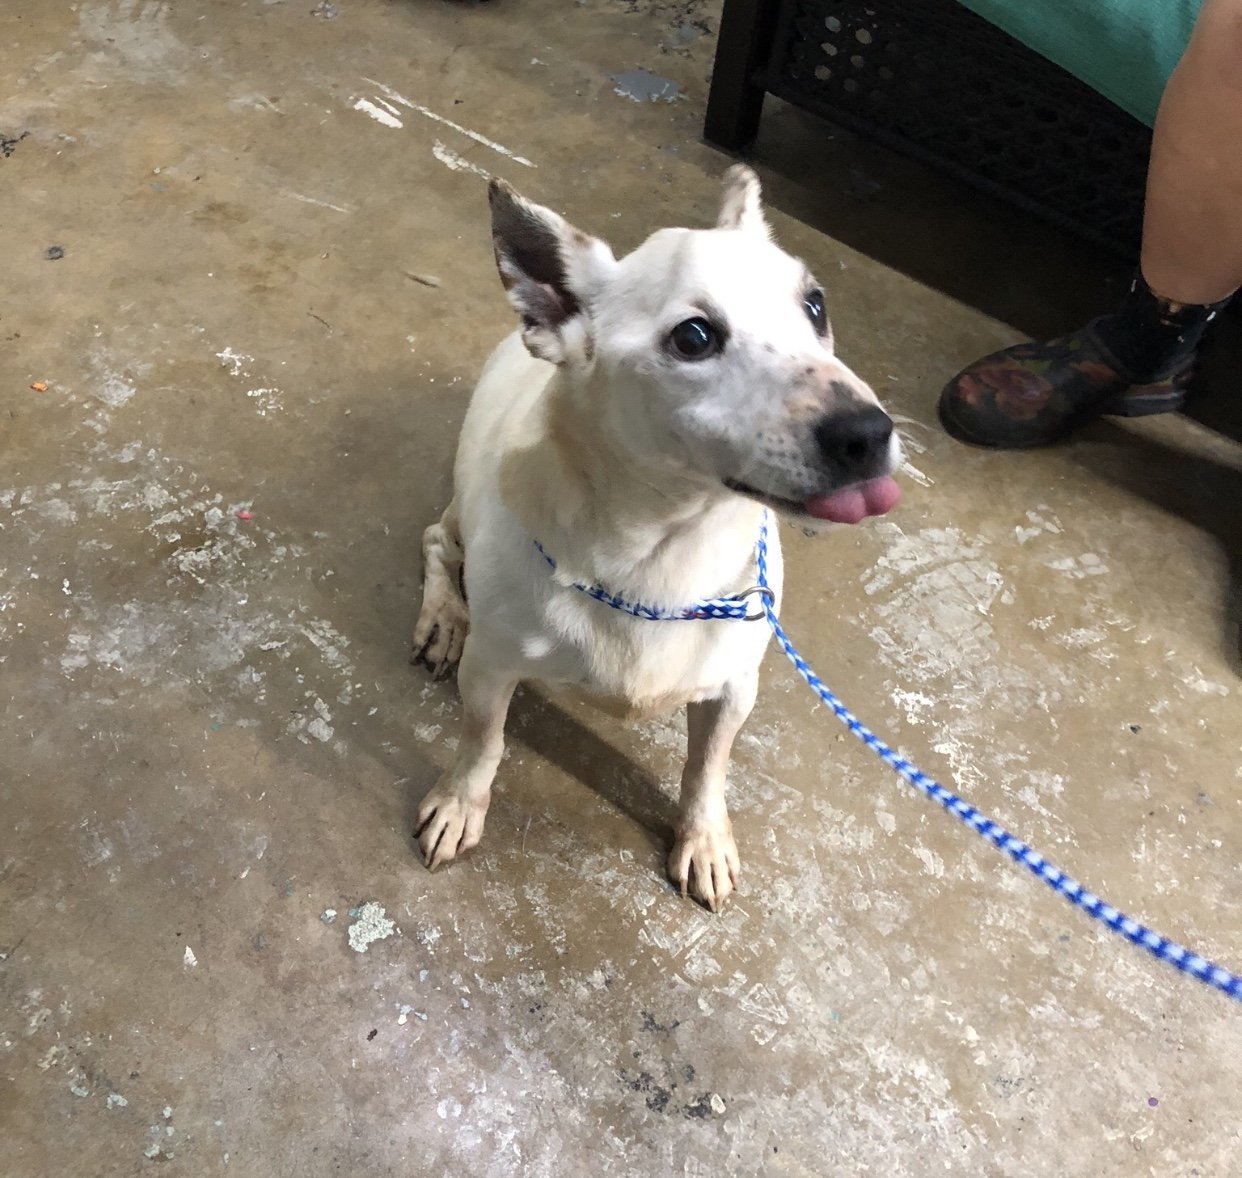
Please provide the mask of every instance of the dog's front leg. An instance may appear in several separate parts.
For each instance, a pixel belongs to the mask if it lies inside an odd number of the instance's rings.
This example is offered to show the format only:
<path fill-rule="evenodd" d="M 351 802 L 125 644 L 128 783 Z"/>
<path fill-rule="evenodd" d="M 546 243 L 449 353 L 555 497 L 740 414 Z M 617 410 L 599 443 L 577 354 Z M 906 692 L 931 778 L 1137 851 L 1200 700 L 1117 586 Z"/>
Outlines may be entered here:
<path fill-rule="evenodd" d="M 464 710 L 464 721 L 455 762 L 423 800 L 419 808 L 415 833 L 428 868 L 433 869 L 480 842 L 492 785 L 504 748 L 504 726 L 509 704 L 518 679 L 491 664 L 476 635 L 471 633 L 466 639 L 458 673 L 458 682 Z"/>
<path fill-rule="evenodd" d="M 758 679 L 757 671 L 728 683 L 719 698 L 688 705 L 688 756 L 682 779 L 676 838 L 668 860 L 669 877 L 687 892 L 716 912 L 737 885 L 739 861 L 725 799 L 727 767 L 734 739 L 755 704 Z"/>

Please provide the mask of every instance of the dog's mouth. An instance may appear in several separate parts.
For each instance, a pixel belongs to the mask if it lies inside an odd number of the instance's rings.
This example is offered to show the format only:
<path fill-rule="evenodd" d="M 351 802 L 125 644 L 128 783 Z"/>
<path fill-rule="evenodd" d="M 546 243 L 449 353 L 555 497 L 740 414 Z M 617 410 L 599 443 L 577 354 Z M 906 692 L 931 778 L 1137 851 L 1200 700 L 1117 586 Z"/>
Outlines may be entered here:
<path fill-rule="evenodd" d="M 816 495 L 800 501 L 780 497 L 761 491 L 738 480 L 726 479 L 724 484 L 734 491 L 759 501 L 779 511 L 832 523 L 855 524 L 868 517 L 883 515 L 896 506 L 901 496 L 900 488 L 891 476 L 886 475 L 841 488 L 828 495 Z"/>

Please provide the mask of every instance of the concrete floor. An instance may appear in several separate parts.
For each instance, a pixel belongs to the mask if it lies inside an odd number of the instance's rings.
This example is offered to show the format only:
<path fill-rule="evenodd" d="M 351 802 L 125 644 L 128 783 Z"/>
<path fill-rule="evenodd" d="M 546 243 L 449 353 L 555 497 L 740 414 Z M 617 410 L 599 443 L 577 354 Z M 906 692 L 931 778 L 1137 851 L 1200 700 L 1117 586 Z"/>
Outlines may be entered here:
<path fill-rule="evenodd" d="M 744 892 L 717 918 L 674 896 L 662 876 L 683 728 L 679 718 L 634 727 L 521 699 L 483 847 L 442 873 L 425 873 L 408 838 L 414 807 L 454 748 L 456 692 L 405 663 L 418 592 L 417 537 L 446 501 L 453 443 L 474 372 L 510 320 L 490 256 L 481 171 L 502 176 L 627 249 L 658 225 L 709 219 L 725 160 L 697 142 L 719 4 L 646 0 L 504 0 L 477 7 L 430 0 L 81 0 L 6 0 L 0 17 L 0 211 L 0 1126 L 6 1175 L 683 1175 L 1236 1175 L 1241 1166 L 1242 1023 L 1234 1006 L 1096 929 L 902 785 L 828 719 L 776 654 L 735 760 L 732 799 Z M 915 232 L 957 299 L 820 231 L 844 187 L 865 220 L 871 189 L 832 167 L 842 137 L 773 111 L 771 161 L 794 135 L 808 168 L 767 169 L 779 237 L 825 275 L 841 351 L 902 417 L 911 452 L 904 504 L 889 520 L 815 541 L 789 534 L 788 628 L 851 706 L 909 753 L 1118 904 L 1226 962 L 1242 966 L 1242 785 L 1237 624 L 1242 455 L 1187 419 L 1101 425 L 1054 452 L 1006 457 L 961 449 L 934 425 L 934 393 L 960 364 L 1021 334 L 960 298 L 1046 234 L 959 193 L 936 199 L 921 172 L 876 207 Z M 1026 303 L 1065 317 L 1119 276 L 1073 261 Z M 608 76 L 644 66 L 681 85 L 679 101 L 634 103 Z M 396 928 L 361 954 L 350 948 L 351 909 L 380 904 Z M 935 199 L 975 252 L 957 253 L 919 214 Z"/>

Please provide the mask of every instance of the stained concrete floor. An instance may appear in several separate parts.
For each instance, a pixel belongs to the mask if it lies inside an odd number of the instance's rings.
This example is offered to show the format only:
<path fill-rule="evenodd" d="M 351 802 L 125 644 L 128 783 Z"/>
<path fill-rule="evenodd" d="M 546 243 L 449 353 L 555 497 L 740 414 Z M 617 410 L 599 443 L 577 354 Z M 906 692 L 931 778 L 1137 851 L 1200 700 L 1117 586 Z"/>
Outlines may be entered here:
<path fill-rule="evenodd" d="M 404 661 L 418 594 L 417 537 L 447 499 L 452 443 L 476 368 L 509 322 L 489 251 L 481 171 L 505 177 L 625 249 L 660 224 L 709 220 L 724 159 L 697 141 L 719 4 L 649 0 L 410 2 L 10 0 L 0 11 L 0 669 L 0 1126 L 6 1175 L 717 1175 L 1229 1175 L 1238 1173 L 1242 1027 L 1235 1007 L 1095 929 L 896 781 L 827 719 L 775 654 L 733 767 L 732 804 L 744 865 L 743 894 L 716 918 L 677 898 L 662 878 L 683 729 L 678 718 L 635 727 L 520 700 L 483 848 L 434 877 L 420 867 L 408 837 L 415 803 L 453 752 L 457 698 Z M 1119 275 L 986 205 L 910 173 L 905 193 L 875 195 L 836 135 L 774 109 L 760 146 L 780 238 L 826 276 L 841 350 L 901 415 L 911 452 L 904 504 L 889 520 L 815 541 L 789 535 L 788 627 L 848 702 L 907 751 L 1120 905 L 1230 963 L 1242 964 L 1242 788 L 1237 627 L 1242 459 L 1236 446 L 1183 419 L 1094 427 L 1068 448 L 1017 457 L 966 451 L 939 433 L 934 391 L 959 364 L 1021 333 L 974 308 L 1010 259 L 1010 305 L 1068 320 Z M 917 237 L 956 298 L 821 231 L 836 206 L 884 231 Z M 681 85 L 678 101 L 634 103 L 608 77 L 642 67 Z M 354 952 L 350 908 L 383 906 L 393 934 Z M 1031 287 L 1017 262 L 1037 255 L 1059 282 Z"/>

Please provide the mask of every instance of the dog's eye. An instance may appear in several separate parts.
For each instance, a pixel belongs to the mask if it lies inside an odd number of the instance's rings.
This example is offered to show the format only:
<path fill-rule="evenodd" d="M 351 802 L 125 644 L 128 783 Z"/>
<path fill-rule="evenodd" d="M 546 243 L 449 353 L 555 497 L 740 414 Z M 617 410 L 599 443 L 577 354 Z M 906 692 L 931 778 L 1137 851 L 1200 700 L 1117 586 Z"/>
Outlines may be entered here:
<path fill-rule="evenodd" d="M 722 342 L 719 331 L 703 318 L 692 318 L 675 326 L 669 336 L 669 344 L 672 351 L 678 358 L 691 361 L 705 360 L 720 350 Z"/>
<path fill-rule="evenodd" d="M 820 336 L 825 335 L 827 324 L 823 293 L 817 290 L 811 292 L 804 297 L 804 308 L 816 331 Z"/>

